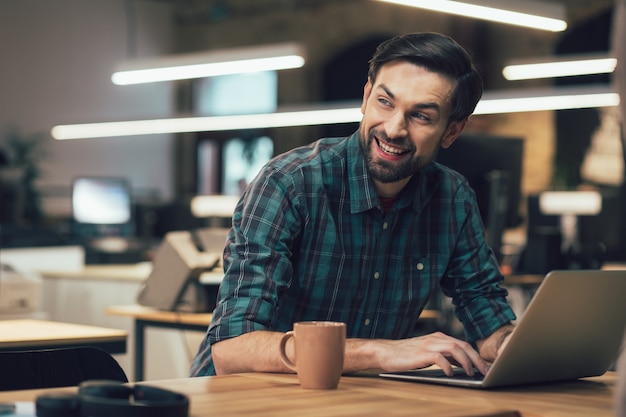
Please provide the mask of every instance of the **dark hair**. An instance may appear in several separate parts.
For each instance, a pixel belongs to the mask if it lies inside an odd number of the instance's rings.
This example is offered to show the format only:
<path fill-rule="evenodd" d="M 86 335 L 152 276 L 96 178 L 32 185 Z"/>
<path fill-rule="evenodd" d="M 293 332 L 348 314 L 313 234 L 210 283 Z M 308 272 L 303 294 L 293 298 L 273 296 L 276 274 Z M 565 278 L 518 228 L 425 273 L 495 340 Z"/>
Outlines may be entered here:
<path fill-rule="evenodd" d="M 467 51 L 450 37 L 436 33 L 413 33 L 397 36 L 388 40 L 379 45 L 369 64 L 368 77 L 373 84 L 381 67 L 392 60 L 405 60 L 433 72 L 443 74 L 456 83 L 452 101 L 452 110 L 448 121 L 459 121 L 467 119 L 473 112 L 482 95 L 483 89 L 482 79 L 475 68 Z"/>

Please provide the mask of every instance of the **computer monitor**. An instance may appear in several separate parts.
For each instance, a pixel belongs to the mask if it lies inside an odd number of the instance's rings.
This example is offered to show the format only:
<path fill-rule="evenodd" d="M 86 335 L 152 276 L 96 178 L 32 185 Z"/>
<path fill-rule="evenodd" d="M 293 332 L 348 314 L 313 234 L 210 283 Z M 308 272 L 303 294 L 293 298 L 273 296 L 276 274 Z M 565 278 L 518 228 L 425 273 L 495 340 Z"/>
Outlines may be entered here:
<path fill-rule="evenodd" d="M 222 183 L 222 194 L 240 196 L 249 183 L 253 180 L 261 169 L 272 157 L 274 152 L 273 141 L 270 137 L 263 135 L 245 138 L 235 137 L 225 141 L 222 156 L 223 160 Z"/>
<path fill-rule="evenodd" d="M 200 139 L 197 144 L 196 176 L 197 180 L 197 193 L 201 195 L 208 195 L 219 194 L 240 196 L 245 188 L 265 164 L 270 160 L 274 153 L 274 142 L 272 138 L 263 132 L 251 131 L 223 132 L 219 134 L 208 134 Z"/>
<path fill-rule="evenodd" d="M 134 233 L 131 194 L 129 182 L 125 178 L 105 177 L 76 177 L 72 185 L 72 212 L 76 236 L 84 238 L 93 238 L 115 236 L 128 237 Z"/>
<path fill-rule="evenodd" d="M 484 223 L 487 229 L 488 242 L 494 251 L 498 254 L 504 229 L 518 226 L 521 221 L 520 211 L 522 167 L 523 162 L 524 142 L 522 138 L 467 133 L 462 135 L 447 149 L 441 149 L 438 154 L 437 161 L 457 171 L 466 177 L 476 194 L 478 206 Z"/>

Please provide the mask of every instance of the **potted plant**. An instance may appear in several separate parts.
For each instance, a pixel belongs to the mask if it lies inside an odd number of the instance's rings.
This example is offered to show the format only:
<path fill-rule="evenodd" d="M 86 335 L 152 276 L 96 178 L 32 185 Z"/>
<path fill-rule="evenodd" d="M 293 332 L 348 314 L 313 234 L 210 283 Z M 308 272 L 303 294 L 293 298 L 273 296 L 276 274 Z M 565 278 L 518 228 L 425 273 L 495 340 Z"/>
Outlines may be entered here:
<path fill-rule="evenodd" d="M 3 203 L 3 209 L 0 213 L 0 223 L 36 224 L 40 223 L 43 217 L 40 195 L 35 186 L 35 182 L 41 174 L 38 163 L 44 155 L 43 145 L 44 135 L 40 133 L 26 134 L 16 127 L 12 126 L 5 130 L 0 146 L 0 198 Z"/>

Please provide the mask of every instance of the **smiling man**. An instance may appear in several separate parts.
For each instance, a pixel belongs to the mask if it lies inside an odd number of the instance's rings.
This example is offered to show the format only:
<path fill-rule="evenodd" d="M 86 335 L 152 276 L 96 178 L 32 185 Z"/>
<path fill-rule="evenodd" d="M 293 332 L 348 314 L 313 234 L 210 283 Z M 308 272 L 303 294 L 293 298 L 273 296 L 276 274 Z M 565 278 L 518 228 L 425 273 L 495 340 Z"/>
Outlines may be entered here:
<path fill-rule="evenodd" d="M 235 211 L 224 255 L 225 273 L 213 319 L 191 368 L 192 376 L 254 371 L 265 372 L 290 372 L 281 362 L 278 345 L 282 335 L 298 321 L 327 320 L 346 322 L 348 338 L 343 372 L 371 369 L 394 371 L 437 365 L 450 374 L 453 365 L 461 365 L 469 375 L 476 369 L 484 374 L 505 342 L 515 316 L 506 301 L 506 291 L 500 287 L 503 277 L 485 238 L 474 194 L 463 176 L 434 162 L 439 147 L 449 148 L 462 132 L 482 93 L 482 83 L 465 50 L 449 37 L 429 32 L 398 36 L 380 45 L 371 61 L 361 109 L 363 116 L 358 132 L 347 138 L 325 138 L 272 159 L 245 191 Z M 414 337 L 414 328 L 421 312 L 438 287 L 454 301 L 455 312 L 467 331 L 465 341 L 440 333 Z"/>

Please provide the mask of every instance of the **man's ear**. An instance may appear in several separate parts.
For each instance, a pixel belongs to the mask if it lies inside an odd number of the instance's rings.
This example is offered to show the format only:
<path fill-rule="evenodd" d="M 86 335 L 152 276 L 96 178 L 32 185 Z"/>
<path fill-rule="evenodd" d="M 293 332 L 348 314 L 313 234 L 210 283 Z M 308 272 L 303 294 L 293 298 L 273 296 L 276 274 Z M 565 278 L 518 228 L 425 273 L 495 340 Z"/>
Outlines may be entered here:
<path fill-rule="evenodd" d="M 364 114 L 365 112 L 367 100 L 368 100 L 372 90 L 372 85 L 369 78 L 364 87 L 363 94 L 363 98 L 361 108 L 361 113 Z"/>
<path fill-rule="evenodd" d="M 445 149 L 449 148 L 453 143 L 459 136 L 465 128 L 467 123 L 467 119 L 464 120 L 453 122 L 449 125 L 441 141 L 441 147 Z"/>

